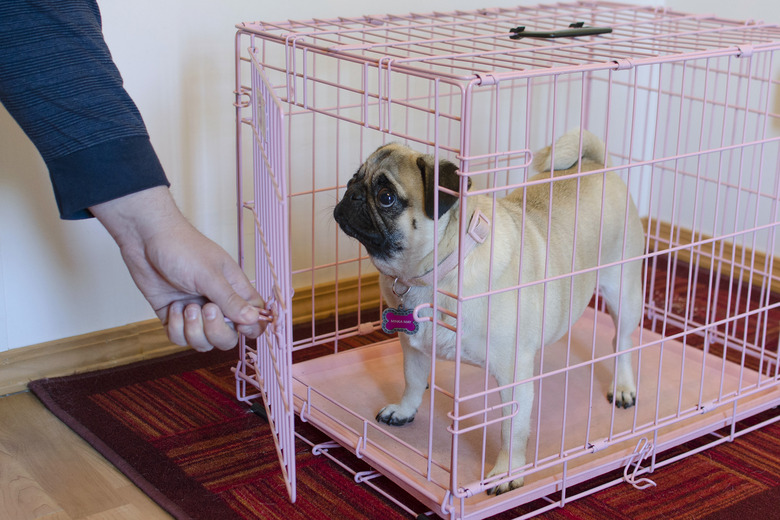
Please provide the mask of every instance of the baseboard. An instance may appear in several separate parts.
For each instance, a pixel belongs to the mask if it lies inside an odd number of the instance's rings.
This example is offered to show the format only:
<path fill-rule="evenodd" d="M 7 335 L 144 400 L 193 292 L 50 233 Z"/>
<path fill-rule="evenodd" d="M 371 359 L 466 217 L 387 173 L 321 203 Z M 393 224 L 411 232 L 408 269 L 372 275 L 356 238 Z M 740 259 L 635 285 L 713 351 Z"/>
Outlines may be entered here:
<path fill-rule="evenodd" d="M 755 251 L 723 240 L 687 248 L 685 247 L 695 243 L 706 242 L 712 238 L 701 233 L 694 233 L 692 230 L 673 226 L 666 222 L 651 222 L 649 230 L 647 219 L 644 219 L 645 229 L 650 231 L 650 250 L 661 251 L 674 247 L 684 247 L 675 253 L 678 259 L 687 263 L 692 263 L 706 269 L 719 269 L 722 274 L 731 276 L 760 287 L 768 282 L 772 292 L 780 294 L 780 259 L 759 251 Z M 770 265 L 770 271 L 764 271 L 766 265 Z M 749 269 L 752 263 L 754 272 Z"/>
<path fill-rule="evenodd" d="M 168 339 L 160 322 L 155 319 L 124 326 L 10 350 L 0 353 L 0 396 L 25 390 L 30 381 L 43 378 L 55 377 L 98 370 L 173 353 L 186 349 L 172 344 Z M 312 318 L 319 319 L 331 317 L 335 312 L 335 299 L 338 295 L 340 311 L 345 313 L 356 312 L 359 308 L 378 308 L 380 297 L 378 274 L 365 276 L 360 283 L 357 278 L 339 281 L 338 292 L 334 283 L 328 283 L 296 290 L 292 305 L 295 324 L 310 322 Z"/>
<path fill-rule="evenodd" d="M 338 291 L 334 283 L 329 282 L 310 287 L 296 289 L 292 302 L 293 318 L 293 325 L 334 317 L 336 307 L 335 303 L 338 296 L 338 308 L 340 314 L 348 314 L 356 312 L 360 309 L 378 309 L 381 299 L 381 293 L 379 285 L 379 277 L 377 273 L 372 273 L 359 278 L 339 280 Z"/>
<path fill-rule="evenodd" d="M 772 292 L 780 294 L 780 259 L 724 241 L 716 241 L 717 256 L 712 254 L 713 245 L 701 245 L 690 248 L 684 247 L 698 242 L 707 241 L 712 238 L 702 234 L 695 234 L 692 230 L 673 226 L 669 223 L 652 221 L 650 247 L 651 251 L 662 251 L 674 247 L 683 246 L 675 253 L 678 260 L 689 263 L 695 262 L 698 267 L 706 269 L 714 268 L 727 275 L 733 271 L 732 276 L 759 287 L 768 282 Z M 337 292 L 333 283 L 326 283 L 310 288 L 296 289 L 293 301 L 293 324 L 298 324 L 331 317 L 335 312 L 335 299 L 338 294 L 339 301 L 338 309 L 340 313 L 350 313 L 362 309 L 377 309 L 381 299 L 378 274 L 373 273 L 360 278 L 341 280 Z M 768 261 L 771 260 L 771 272 L 762 272 Z M 648 231 L 649 219 L 643 219 L 644 228 Z M 741 265 L 751 265 L 751 260 L 754 267 L 753 272 Z"/>
<path fill-rule="evenodd" d="M 161 356 L 185 349 L 172 344 L 168 339 L 160 322 L 154 319 L 96 332 L 11 350 L 0 353 L 0 396 L 25 390 L 29 381 L 42 378 L 62 376 L 102 369 Z"/>
<path fill-rule="evenodd" d="M 160 356 L 185 349 L 171 344 L 158 320 L 150 320 L 116 328 L 12 350 L 0 353 L 0 396 L 24 390 L 29 381 L 46 377 L 52 377 L 96 370 Z M 323 283 L 310 288 L 297 289 L 292 301 L 293 323 L 297 324 L 332 317 L 336 310 L 335 301 L 338 296 L 338 308 L 341 313 L 350 313 L 362 309 L 378 308 L 381 297 L 377 273 L 373 273 L 360 279 L 355 278 L 340 281 L 337 289 L 334 283 Z M 679 259 L 686 262 L 696 261 L 703 268 L 719 267 L 723 273 L 729 273 L 732 267 L 728 259 L 753 258 L 753 265 L 764 267 L 768 255 L 725 243 L 719 259 L 711 254 L 712 246 L 681 249 L 676 253 Z M 653 251 L 667 250 L 671 245 L 682 246 L 709 239 L 698 234 L 695 241 L 693 231 L 674 227 L 665 222 L 653 223 L 650 246 Z M 735 276 L 760 286 L 769 277 L 772 291 L 780 294 L 780 260 L 774 258 L 771 273 L 753 273 L 751 281 L 750 273 L 735 262 Z"/>

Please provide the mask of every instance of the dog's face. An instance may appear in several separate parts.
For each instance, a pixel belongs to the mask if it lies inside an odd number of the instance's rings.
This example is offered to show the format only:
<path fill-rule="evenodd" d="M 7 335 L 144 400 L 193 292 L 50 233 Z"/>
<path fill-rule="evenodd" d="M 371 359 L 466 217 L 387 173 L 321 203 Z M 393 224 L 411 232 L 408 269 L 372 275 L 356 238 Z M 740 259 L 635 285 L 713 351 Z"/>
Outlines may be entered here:
<path fill-rule="evenodd" d="M 434 184 L 434 165 L 432 156 L 420 154 L 402 145 L 393 143 L 379 148 L 363 163 L 348 183 L 344 196 L 334 209 L 334 218 L 345 233 L 361 242 L 374 260 L 384 264 L 393 263 L 409 251 L 418 251 L 426 242 L 430 242 L 434 210 L 434 196 L 439 195 L 437 219 L 452 208 L 458 200 L 456 196 L 436 190 Z M 457 192 L 460 184 L 456 166 L 448 161 L 439 161 L 439 185 Z"/>

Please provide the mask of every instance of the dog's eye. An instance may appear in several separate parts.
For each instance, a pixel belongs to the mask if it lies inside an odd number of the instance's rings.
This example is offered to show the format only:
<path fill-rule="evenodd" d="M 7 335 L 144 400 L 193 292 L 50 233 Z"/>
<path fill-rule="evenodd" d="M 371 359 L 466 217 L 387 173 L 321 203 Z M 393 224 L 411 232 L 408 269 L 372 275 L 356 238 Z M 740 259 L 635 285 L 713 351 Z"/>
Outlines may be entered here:
<path fill-rule="evenodd" d="M 377 200 L 381 206 L 386 208 L 390 207 L 394 204 L 396 200 L 396 196 L 391 190 L 387 188 L 382 188 L 379 192 L 377 196 Z"/>

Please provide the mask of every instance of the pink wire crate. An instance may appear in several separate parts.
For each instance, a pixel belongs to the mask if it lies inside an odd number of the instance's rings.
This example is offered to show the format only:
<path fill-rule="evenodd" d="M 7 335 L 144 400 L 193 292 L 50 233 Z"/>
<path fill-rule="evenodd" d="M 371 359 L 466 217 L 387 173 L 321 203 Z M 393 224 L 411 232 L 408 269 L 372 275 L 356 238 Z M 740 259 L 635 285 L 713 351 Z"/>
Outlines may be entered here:
<path fill-rule="evenodd" d="M 708 434 L 707 448 L 748 433 L 735 423 L 780 404 L 777 326 L 780 304 L 780 112 L 778 108 L 780 26 L 756 22 L 744 23 L 614 3 L 585 2 L 458 12 L 239 24 L 236 39 L 236 123 L 240 258 L 275 318 L 257 343 L 242 340 L 236 374 L 238 399 L 266 406 L 291 500 L 295 501 L 295 419 L 310 422 L 333 440 L 312 448 L 319 455 L 346 448 L 378 472 L 355 474 L 356 481 L 374 487 L 378 476 L 392 480 L 441 518 L 484 518 L 543 497 L 547 504 L 524 516 L 533 516 L 610 485 L 652 486 L 652 470 L 695 453 L 658 458 L 665 451 Z M 429 161 L 436 202 L 428 221 L 412 202 L 403 211 L 419 211 L 405 233 L 432 252 L 422 276 L 406 279 L 340 228 L 333 211 L 369 175 L 362 165 L 380 146 Z M 420 358 L 428 386 L 412 422 L 396 427 L 375 418 L 385 405 L 402 399 L 410 346 L 427 343 L 438 351 Z M 412 302 L 396 333 L 381 334 L 383 312 L 402 309 L 396 300 Z M 572 488 L 621 467 L 625 476 L 604 484 Z M 517 229 L 500 216 L 505 199 L 515 201 Z M 536 175 L 545 162 L 566 173 Z M 454 164 L 453 184 L 445 185 L 445 164 Z M 398 193 L 418 182 L 394 180 Z M 498 360 L 514 366 L 507 380 Z M 574 152 L 574 164 L 557 165 Z M 451 235 L 449 246 L 432 238 Z"/>

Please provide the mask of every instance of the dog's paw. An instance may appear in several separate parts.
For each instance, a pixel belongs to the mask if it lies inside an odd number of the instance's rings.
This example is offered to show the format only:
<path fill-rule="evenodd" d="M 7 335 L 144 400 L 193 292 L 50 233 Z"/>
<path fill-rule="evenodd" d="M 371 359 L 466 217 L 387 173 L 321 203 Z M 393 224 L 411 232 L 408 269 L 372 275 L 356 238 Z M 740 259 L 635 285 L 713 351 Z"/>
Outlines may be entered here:
<path fill-rule="evenodd" d="M 416 414 L 416 410 L 411 411 L 405 410 L 403 406 L 399 404 L 391 404 L 386 406 L 377 414 L 376 419 L 378 421 L 393 426 L 401 426 L 413 422 Z"/>
<path fill-rule="evenodd" d="M 523 486 L 524 480 L 523 478 L 518 478 L 503 484 L 490 488 L 487 492 L 488 495 L 493 495 L 497 496 L 503 493 L 508 492 Z"/>
<path fill-rule="evenodd" d="M 616 395 L 611 391 L 606 395 L 609 402 L 620 408 L 628 409 L 636 404 L 636 391 L 633 389 L 618 387 Z"/>
<path fill-rule="evenodd" d="M 609 402 L 620 408 L 628 409 L 636 404 L 636 385 L 633 370 L 630 364 L 630 358 L 624 356 L 620 356 L 616 373 L 608 390 L 607 397 Z"/>
<path fill-rule="evenodd" d="M 521 477 L 501 484 L 490 488 L 487 490 L 487 494 L 496 496 L 513 490 L 522 487 L 524 483 L 524 478 Z M 488 474 L 488 479 L 489 479 L 498 475 L 506 471 L 498 471 L 496 467 Z"/>
<path fill-rule="evenodd" d="M 503 477 L 508 476 L 509 465 L 509 458 L 504 450 L 499 452 L 496 463 L 487 476 L 487 480 L 495 479 L 498 480 Z M 524 483 L 524 477 L 519 477 L 492 487 L 487 490 L 487 495 L 499 495 L 513 490 L 522 487 Z M 516 469 L 525 465 L 525 457 L 516 455 L 511 467 Z"/>

